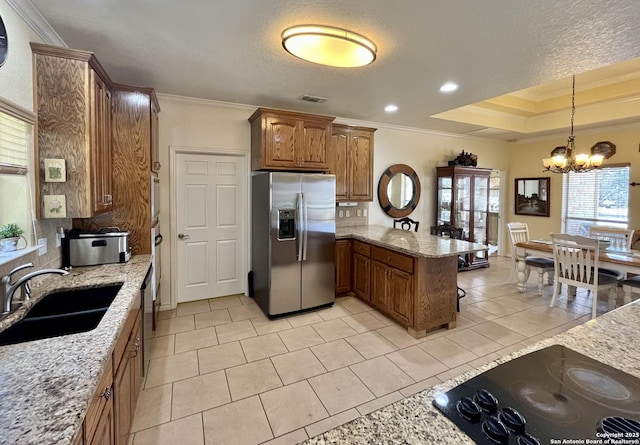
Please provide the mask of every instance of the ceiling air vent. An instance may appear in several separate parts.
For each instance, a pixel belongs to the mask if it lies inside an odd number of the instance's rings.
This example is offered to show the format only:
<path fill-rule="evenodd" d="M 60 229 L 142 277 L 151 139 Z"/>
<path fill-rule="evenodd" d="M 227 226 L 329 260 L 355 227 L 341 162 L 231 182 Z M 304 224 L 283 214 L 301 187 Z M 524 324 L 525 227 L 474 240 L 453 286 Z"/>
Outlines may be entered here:
<path fill-rule="evenodd" d="M 308 95 L 304 95 L 299 99 L 301 100 L 314 103 L 324 103 L 328 101 L 328 99 L 326 98 L 315 96 Z"/>

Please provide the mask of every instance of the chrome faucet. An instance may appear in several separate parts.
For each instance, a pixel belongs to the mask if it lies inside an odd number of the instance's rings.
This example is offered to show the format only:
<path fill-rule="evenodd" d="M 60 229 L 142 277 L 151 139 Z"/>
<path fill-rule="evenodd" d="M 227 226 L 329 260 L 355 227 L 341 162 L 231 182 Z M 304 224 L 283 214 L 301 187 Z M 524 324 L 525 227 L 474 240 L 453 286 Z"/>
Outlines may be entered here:
<path fill-rule="evenodd" d="M 17 289 L 21 287 L 23 288 L 25 293 L 28 292 L 28 281 L 36 276 L 52 273 L 63 275 L 69 274 L 67 271 L 60 269 L 42 269 L 31 272 L 18 279 L 15 283 L 11 284 L 12 275 L 21 270 L 26 268 L 33 267 L 33 263 L 27 263 L 16 268 L 9 272 L 9 274 L 0 278 L 0 293 L 2 297 L 3 307 L 3 315 L 10 313 L 13 296 Z"/>

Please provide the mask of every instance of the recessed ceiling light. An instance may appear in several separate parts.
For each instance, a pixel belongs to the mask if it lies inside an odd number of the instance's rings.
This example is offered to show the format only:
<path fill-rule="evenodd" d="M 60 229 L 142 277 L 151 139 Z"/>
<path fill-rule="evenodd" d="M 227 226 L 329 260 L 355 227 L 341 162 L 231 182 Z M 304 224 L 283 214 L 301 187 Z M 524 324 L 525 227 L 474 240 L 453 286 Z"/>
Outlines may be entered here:
<path fill-rule="evenodd" d="M 314 63 L 336 67 L 357 67 L 370 64 L 376 59 L 377 46 L 370 40 L 363 36 L 344 29 L 318 25 L 301 25 L 286 29 L 281 35 L 283 48 L 294 56 Z"/>
<path fill-rule="evenodd" d="M 440 92 L 447 93 L 452 92 L 457 90 L 459 86 L 457 83 L 453 82 L 447 82 L 440 87 Z"/>
<path fill-rule="evenodd" d="M 399 107 L 393 104 L 388 104 L 384 109 L 385 112 L 392 113 L 397 111 Z"/>

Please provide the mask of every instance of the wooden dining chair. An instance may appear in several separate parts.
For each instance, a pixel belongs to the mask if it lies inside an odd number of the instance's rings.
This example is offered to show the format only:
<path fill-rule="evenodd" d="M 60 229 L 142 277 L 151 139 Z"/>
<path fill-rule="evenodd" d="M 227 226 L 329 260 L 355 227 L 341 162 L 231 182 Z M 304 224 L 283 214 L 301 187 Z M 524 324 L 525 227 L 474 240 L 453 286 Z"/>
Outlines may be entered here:
<path fill-rule="evenodd" d="M 442 237 L 447 236 L 453 239 L 463 240 L 464 236 L 464 230 L 461 228 L 457 228 L 449 224 L 445 224 L 437 226 L 430 226 L 430 234 L 433 235 Z M 460 299 L 466 296 L 466 291 L 458 286 L 457 287 L 457 312 L 460 312 Z M 467 265 L 467 258 L 460 256 L 458 258 L 458 270 Z"/>
<path fill-rule="evenodd" d="M 398 228 L 397 225 L 400 225 L 399 229 L 411 231 L 413 227 L 413 229 L 416 233 L 418 231 L 419 225 L 419 221 L 415 221 L 410 218 L 406 217 L 399 219 L 394 219 L 393 224 L 393 228 Z"/>
<path fill-rule="evenodd" d="M 632 245 L 633 237 L 635 230 L 631 229 L 623 229 L 615 227 L 599 226 L 591 226 L 589 232 L 589 237 L 592 238 L 605 241 L 609 241 L 612 248 L 619 250 L 630 250 Z M 619 270 L 607 268 L 600 268 L 598 272 L 608 274 L 614 276 L 619 280 L 626 279 L 626 273 Z"/>
<path fill-rule="evenodd" d="M 525 278 L 524 282 L 528 281 L 529 275 L 532 269 L 538 273 L 538 294 L 543 296 L 544 284 L 544 275 L 547 274 L 547 284 L 553 284 L 554 260 L 548 258 L 529 256 L 525 258 Z M 510 282 L 514 280 L 517 269 L 516 243 L 529 241 L 530 239 L 527 223 L 518 222 L 507 223 L 507 228 L 510 236 L 512 257 L 512 268 L 510 276 L 508 280 Z"/>
<path fill-rule="evenodd" d="M 632 300 L 632 294 L 640 294 L 640 274 L 632 278 L 626 279 L 621 281 L 620 283 L 622 287 L 624 294 L 623 298 L 624 304 L 629 304 Z"/>
<path fill-rule="evenodd" d="M 555 264 L 554 273 L 554 287 L 550 307 L 553 307 L 560 292 L 562 284 L 588 289 L 592 295 L 592 319 L 596 317 L 598 291 L 602 289 L 609 289 L 609 307 L 615 306 L 617 284 L 618 280 L 610 275 L 597 272 L 599 264 L 600 244 L 596 239 L 575 235 L 563 234 L 551 234 Z"/>

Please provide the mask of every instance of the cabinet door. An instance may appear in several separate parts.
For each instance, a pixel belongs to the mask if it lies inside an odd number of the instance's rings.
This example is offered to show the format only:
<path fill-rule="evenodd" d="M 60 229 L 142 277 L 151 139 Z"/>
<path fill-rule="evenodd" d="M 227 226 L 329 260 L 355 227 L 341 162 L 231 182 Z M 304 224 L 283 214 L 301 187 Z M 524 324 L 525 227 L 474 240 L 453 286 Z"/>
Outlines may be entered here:
<path fill-rule="evenodd" d="M 117 445 L 126 445 L 132 420 L 133 413 L 131 408 L 132 402 L 132 365 L 125 350 L 125 355 L 115 377 L 114 383 L 115 395 L 114 393 L 115 416 L 115 437 Z"/>
<path fill-rule="evenodd" d="M 337 240 L 335 247 L 336 264 L 335 291 L 336 294 L 343 294 L 349 292 L 351 289 L 351 244 L 350 240 Z"/>
<path fill-rule="evenodd" d="M 113 426 L 114 426 L 113 405 L 112 403 L 108 403 L 105 407 L 103 411 L 96 427 L 94 436 L 89 443 L 91 445 L 115 445 L 114 431 Z"/>
<path fill-rule="evenodd" d="M 377 261 L 371 261 L 371 286 L 370 291 L 371 299 L 371 303 L 375 306 L 384 311 L 388 310 L 387 293 L 387 266 L 384 264 Z"/>
<path fill-rule="evenodd" d="M 323 122 L 318 122 L 307 120 L 302 122 L 303 139 L 298 147 L 298 165 L 304 169 L 323 170 L 328 170 L 329 166 L 327 154 L 327 140 L 330 133 L 330 124 Z"/>
<path fill-rule="evenodd" d="M 452 176 L 443 176 L 442 177 L 438 177 L 437 204 L 436 226 L 446 224 L 453 224 L 452 217 Z"/>
<path fill-rule="evenodd" d="M 471 220 L 472 203 L 471 176 L 466 175 L 455 176 L 455 197 L 456 201 L 455 206 L 455 214 L 452 219 L 454 227 L 462 228 L 464 232 L 464 239 L 468 239 L 473 236 L 472 233 L 472 218 Z"/>
<path fill-rule="evenodd" d="M 349 194 L 348 162 L 349 140 L 349 136 L 350 130 L 346 128 L 332 127 L 331 150 L 331 167 L 329 173 L 334 174 L 336 178 L 336 200 L 348 200 Z"/>
<path fill-rule="evenodd" d="M 352 131 L 349 150 L 349 159 L 350 199 L 360 201 L 372 201 L 373 197 L 373 187 L 372 182 L 373 170 L 373 133 L 359 130 Z"/>
<path fill-rule="evenodd" d="M 353 291 L 356 296 L 366 301 L 371 301 L 370 289 L 371 275 L 370 262 L 369 258 L 360 254 L 354 254 L 353 261 Z"/>
<path fill-rule="evenodd" d="M 412 275 L 400 270 L 394 268 L 390 268 L 388 273 L 389 279 L 388 285 L 389 293 L 389 310 L 392 316 L 405 325 L 412 325 L 413 317 L 413 282 Z"/>
<path fill-rule="evenodd" d="M 151 132 L 151 171 L 158 173 L 161 167 L 159 156 L 159 126 L 158 111 L 156 107 L 155 102 L 151 99 L 151 120 L 150 124 Z"/>
<path fill-rule="evenodd" d="M 111 135 L 111 93 L 104 81 L 92 70 L 91 75 L 93 89 L 92 94 L 92 104 L 93 118 L 91 124 L 91 138 L 92 174 L 93 212 L 101 212 L 109 209 L 112 203 L 112 158 Z"/>
<path fill-rule="evenodd" d="M 298 134 L 301 130 L 298 119 L 286 117 L 269 116 L 265 118 L 266 132 L 266 139 L 264 142 L 264 158 L 263 162 L 266 167 L 284 167 L 293 168 L 297 167 L 297 159 L 296 146 L 298 140 L 302 140 L 302 136 Z"/>
<path fill-rule="evenodd" d="M 131 347 L 132 352 L 131 361 L 131 382 L 132 386 L 131 391 L 131 414 L 135 413 L 135 409 L 140 389 L 142 385 L 143 375 L 142 331 L 141 318 L 140 314 L 139 314 L 135 325 L 133 331 L 131 339 L 132 342 Z"/>

